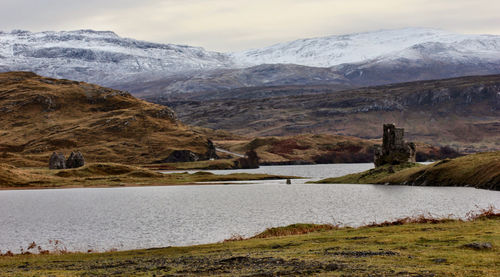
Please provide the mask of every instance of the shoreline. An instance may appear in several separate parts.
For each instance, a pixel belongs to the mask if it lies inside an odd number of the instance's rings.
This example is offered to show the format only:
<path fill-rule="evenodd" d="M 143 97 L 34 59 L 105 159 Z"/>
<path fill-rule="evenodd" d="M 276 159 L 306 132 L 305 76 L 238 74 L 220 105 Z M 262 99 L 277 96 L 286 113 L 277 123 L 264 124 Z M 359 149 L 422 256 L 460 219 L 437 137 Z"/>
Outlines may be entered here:
<path fill-rule="evenodd" d="M 49 275 L 53 276 L 110 275 L 131 276 L 139 274 L 148 275 L 222 275 L 226 276 L 255 275 L 301 275 L 334 274 L 338 275 L 417 276 L 446 276 L 450 275 L 471 276 L 498 276 L 499 272 L 497 258 L 500 253 L 500 215 L 491 210 L 474 216 L 467 220 L 436 219 L 421 217 L 404 219 L 354 228 L 345 227 L 341 228 L 331 225 L 296 224 L 283 227 L 271 228 L 251 238 L 244 239 L 237 237 L 216 243 L 189 246 L 152 248 L 131 250 L 99 252 L 68 252 L 62 247 L 58 253 L 27 254 L 2 253 L 0 257 L 0 276 L 18 276 Z"/>
<path fill-rule="evenodd" d="M 84 251 L 69 251 L 65 254 L 81 254 L 90 253 L 97 254 L 114 253 L 140 251 L 156 249 L 181 248 L 190 247 L 201 247 L 209 245 L 215 245 L 237 241 L 246 241 L 256 239 L 293 236 L 332 230 L 336 231 L 349 230 L 359 230 L 367 228 L 375 228 L 404 225 L 425 224 L 439 224 L 451 222 L 458 223 L 469 223 L 486 218 L 500 219 L 500 210 L 491 205 L 489 207 L 477 210 L 472 210 L 467 213 L 464 218 L 454 218 L 452 214 L 447 217 L 434 217 L 431 215 L 419 215 L 403 217 L 392 220 L 383 221 L 378 223 L 374 222 L 358 226 L 345 226 L 330 224 L 308 223 L 296 223 L 285 226 L 271 227 L 267 228 L 263 231 L 248 237 L 244 237 L 237 234 L 221 241 L 197 244 L 175 245 L 141 248 L 137 248 L 118 250 L 111 250 L 97 251 L 92 249 L 88 249 Z M 13 255 L 42 255 L 38 253 L 16 253 Z M 2 249 L 0 249 L 0 259 L 2 256 Z M 59 253 L 47 253 L 52 255 Z M 304 229 L 302 225 L 308 226 Z"/>
<path fill-rule="evenodd" d="M 160 187 L 183 186 L 196 186 L 219 185 L 245 185 L 248 183 L 217 183 L 217 181 L 212 182 L 199 182 L 183 183 L 161 184 L 149 184 L 141 185 L 135 184 L 113 185 L 92 185 L 88 186 L 82 185 L 53 187 L 44 186 L 36 187 L 0 187 L 0 191 L 6 191 L 29 190 L 41 190 L 64 189 L 70 189 L 93 188 L 119 188 L 142 187 Z M 285 179 L 265 179 L 261 180 L 236 180 L 232 182 L 257 181 L 276 180 L 287 180 Z M 232 181 L 221 181 L 224 182 L 230 182 Z"/>
<path fill-rule="evenodd" d="M 254 173 L 234 173 L 217 175 L 213 173 L 200 171 L 189 173 L 185 171 L 168 174 L 164 174 L 160 172 L 132 166 L 120 164 L 106 163 L 91 163 L 77 169 L 61 170 L 55 170 L 31 168 L 18 168 L 5 166 L 2 172 L 4 176 L 13 176 L 0 178 L 0 191 L 5 190 L 26 190 L 49 189 L 72 188 L 102 188 L 125 187 L 158 186 L 197 185 L 201 185 L 212 184 L 212 182 L 220 182 L 289 179 L 301 178 L 296 176 L 290 176 Z"/>

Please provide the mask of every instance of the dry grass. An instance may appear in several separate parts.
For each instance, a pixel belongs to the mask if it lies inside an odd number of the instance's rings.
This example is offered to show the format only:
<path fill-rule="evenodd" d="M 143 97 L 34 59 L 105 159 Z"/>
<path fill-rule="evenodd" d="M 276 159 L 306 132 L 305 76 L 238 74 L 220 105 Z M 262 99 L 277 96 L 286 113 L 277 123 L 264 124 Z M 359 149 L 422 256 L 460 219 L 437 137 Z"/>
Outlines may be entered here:
<path fill-rule="evenodd" d="M 191 170 L 196 169 L 215 170 L 230 169 L 234 168 L 234 163 L 235 159 L 220 159 L 216 160 L 211 160 L 191 162 L 173 163 L 152 164 L 142 165 L 142 167 L 150 169 L 159 170 Z"/>
<path fill-rule="evenodd" d="M 421 167 L 417 169 L 401 171 L 381 179 L 380 183 L 421 185 L 426 186 L 468 186 L 485 189 L 500 190 L 500 152 L 483 153 L 473 154 L 453 159 L 444 160 L 433 164 Z"/>
<path fill-rule="evenodd" d="M 338 229 L 338 227 L 333 225 L 327 224 L 294 224 L 283 227 L 278 227 L 266 229 L 265 231 L 251 238 L 265 238 L 278 237 L 294 235 L 300 235 L 314 232 L 318 232 L 331 230 Z"/>
<path fill-rule="evenodd" d="M 4 164 L 0 164 L 0 187 L 4 187 L 25 186 L 31 182 L 37 182 L 41 183 L 50 181 L 54 179 L 53 177 L 24 170 L 15 167 L 10 165 Z"/>
<path fill-rule="evenodd" d="M 81 168 L 61 170 L 53 170 L 37 168 L 22 169 L 7 165 L 0 164 L 0 189 L 16 189 L 61 188 L 90 187 L 142 186 L 155 186 L 192 184 L 203 182 L 236 181 L 277 179 L 286 179 L 295 177 L 263 174 L 255 174 L 237 173 L 225 175 L 218 175 L 206 172 L 198 172 L 191 174 L 185 172 L 169 174 L 164 174 L 145 168 L 113 163 L 90 163 Z"/>
<path fill-rule="evenodd" d="M 123 175 L 133 177 L 142 177 L 147 178 L 160 177 L 164 177 L 163 174 L 139 167 L 120 164 L 112 163 L 95 163 L 91 164 L 88 164 L 83 167 L 74 169 L 64 170 L 59 170 L 55 175 L 59 177 L 66 177 L 64 178 L 73 177 L 81 177 L 104 176 L 112 176 Z"/>

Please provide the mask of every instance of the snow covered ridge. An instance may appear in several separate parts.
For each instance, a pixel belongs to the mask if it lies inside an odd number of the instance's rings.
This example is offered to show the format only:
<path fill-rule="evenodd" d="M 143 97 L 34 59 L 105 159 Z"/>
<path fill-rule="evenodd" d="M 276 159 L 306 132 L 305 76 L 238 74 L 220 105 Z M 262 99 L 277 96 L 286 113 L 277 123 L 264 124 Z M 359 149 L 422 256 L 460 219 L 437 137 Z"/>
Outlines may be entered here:
<path fill-rule="evenodd" d="M 235 53 L 231 54 L 240 64 L 255 65 L 265 63 L 288 63 L 319 67 L 330 67 L 345 63 L 359 63 L 375 59 L 399 58 L 418 59 L 428 56 L 435 58 L 451 58 L 457 60 L 469 59 L 473 57 L 488 59 L 500 59 L 500 36 L 490 35 L 469 35 L 457 34 L 437 29 L 421 28 L 403 28 L 405 29 L 383 30 L 379 31 L 296 40 L 291 42 L 280 43 L 272 46 Z"/>
<path fill-rule="evenodd" d="M 111 86 L 126 81 L 144 81 L 171 76 L 178 76 L 221 69 L 235 69 L 264 64 L 293 64 L 314 67 L 331 67 L 338 70 L 338 74 L 347 76 L 351 72 L 361 75 L 361 70 L 377 65 L 391 66 L 395 64 L 404 71 L 405 64 L 417 65 L 443 62 L 454 66 L 465 64 L 483 68 L 486 63 L 489 69 L 486 73 L 496 73 L 500 67 L 500 36 L 490 35 L 467 35 L 426 28 L 405 28 L 401 29 L 379 31 L 305 39 L 282 43 L 262 48 L 233 53 L 220 53 L 206 50 L 202 48 L 180 45 L 154 43 L 121 37 L 110 31 L 83 30 L 55 32 L 51 31 L 35 33 L 21 30 L 15 30 L 11 32 L 0 32 L 0 71 L 25 70 L 46 76 L 78 80 Z"/>
<path fill-rule="evenodd" d="M 204 50 L 204 48 L 179 45 L 153 43 L 126 38 L 122 38 L 110 31 L 103 31 L 83 30 L 73 31 L 32 33 L 27 31 L 15 30 L 8 33 L 0 31 L 0 70 L 29 70 L 45 76 L 68 78 L 106 84 L 131 74 L 150 72 L 156 72 L 164 74 L 187 71 L 226 68 L 232 65 L 228 55 Z"/>

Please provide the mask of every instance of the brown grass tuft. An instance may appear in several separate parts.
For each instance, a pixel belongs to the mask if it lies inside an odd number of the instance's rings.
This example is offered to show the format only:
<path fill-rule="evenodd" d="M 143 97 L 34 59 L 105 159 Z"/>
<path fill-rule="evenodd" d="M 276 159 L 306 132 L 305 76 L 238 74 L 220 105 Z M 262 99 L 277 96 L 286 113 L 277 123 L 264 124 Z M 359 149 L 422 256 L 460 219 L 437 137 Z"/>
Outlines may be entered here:
<path fill-rule="evenodd" d="M 395 220 L 396 221 L 385 221 L 381 223 L 371 223 L 365 227 L 379 227 L 400 225 L 409 224 L 433 224 L 444 223 L 454 221 L 458 221 L 450 218 L 437 218 L 430 216 L 421 215 L 413 217 L 407 217 Z M 500 211 L 496 210 L 492 205 L 486 209 L 482 209 L 477 212 L 469 212 L 466 216 L 465 221 L 472 221 L 485 218 L 491 219 L 492 218 L 496 218 L 500 217 Z M 458 220 L 459 222 L 464 220 Z"/>
<path fill-rule="evenodd" d="M 267 229 L 263 232 L 251 238 L 265 238 L 276 237 L 305 234 L 313 232 L 318 232 L 331 230 L 339 228 L 333 225 L 327 224 L 293 224 L 283 227 L 276 227 Z"/>

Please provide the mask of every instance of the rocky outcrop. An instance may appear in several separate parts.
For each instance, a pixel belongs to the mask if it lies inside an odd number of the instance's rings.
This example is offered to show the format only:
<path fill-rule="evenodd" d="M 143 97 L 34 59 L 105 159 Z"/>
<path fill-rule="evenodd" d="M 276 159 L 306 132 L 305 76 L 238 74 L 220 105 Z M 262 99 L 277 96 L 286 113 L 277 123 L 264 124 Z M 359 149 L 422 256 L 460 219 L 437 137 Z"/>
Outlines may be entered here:
<path fill-rule="evenodd" d="M 49 169 L 66 169 L 66 161 L 65 156 L 61 153 L 59 153 L 53 152 L 49 160 Z"/>
<path fill-rule="evenodd" d="M 399 164 L 407 162 L 416 162 L 416 145 L 412 142 L 406 143 L 404 140 L 404 128 L 396 128 L 394 124 L 383 124 L 383 146 L 376 146 L 374 153 L 374 163 L 376 167 L 381 166 L 387 164 Z"/>
<path fill-rule="evenodd" d="M 200 160 L 200 157 L 195 153 L 189 150 L 174 150 L 168 157 L 155 163 L 167 163 L 186 162 L 192 162 Z"/>
<path fill-rule="evenodd" d="M 213 143 L 210 139 L 207 139 L 207 152 L 203 154 L 198 154 L 193 152 L 189 150 L 175 150 L 171 152 L 167 158 L 154 162 L 155 163 L 166 163 L 189 162 L 193 162 L 203 160 L 213 160 L 219 158 L 216 153 L 216 149 Z"/>
<path fill-rule="evenodd" d="M 77 151 L 78 152 L 72 152 L 66 162 L 66 168 L 77 168 L 81 167 L 85 165 L 85 160 L 81 152 Z"/>
<path fill-rule="evenodd" d="M 257 154 L 254 150 L 250 150 L 245 153 L 245 157 L 243 158 L 239 158 L 239 159 L 235 161 L 235 168 L 244 169 L 248 169 L 259 168 L 259 159 L 260 159 Z"/>
<path fill-rule="evenodd" d="M 81 167 L 85 165 L 85 160 L 81 152 L 77 151 L 78 152 L 71 152 L 71 153 L 68 159 L 66 160 L 64 154 L 60 153 L 53 152 L 49 160 L 49 169 L 66 169 L 77 168 Z"/>

